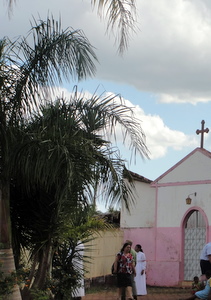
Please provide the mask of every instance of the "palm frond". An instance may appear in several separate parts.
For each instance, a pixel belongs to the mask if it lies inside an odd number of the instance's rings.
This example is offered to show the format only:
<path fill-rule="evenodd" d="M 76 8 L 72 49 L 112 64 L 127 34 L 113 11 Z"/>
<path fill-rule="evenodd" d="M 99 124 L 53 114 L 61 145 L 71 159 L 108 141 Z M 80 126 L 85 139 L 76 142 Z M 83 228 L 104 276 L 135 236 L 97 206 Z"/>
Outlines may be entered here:
<path fill-rule="evenodd" d="M 43 95 L 47 96 L 54 86 L 60 84 L 65 80 L 69 81 L 76 78 L 79 80 L 95 74 L 95 66 L 94 62 L 98 62 L 93 48 L 81 30 L 74 30 L 69 28 L 62 30 L 60 21 L 55 21 L 53 17 L 38 23 L 34 20 L 34 26 L 32 23 L 32 28 L 27 37 L 17 40 L 12 48 L 10 43 L 7 50 L 7 60 L 10 64 L 10 72 L 12 72 L 12 76 L 10 76 L 10 94 L 7 94 L 7 100 L 10 104 L 13 118 L 20 112 L 25 113 L 26 109 L 30 109 L 36 104 L 38 99 L 41 100 Z M 33 37 L 34 44 L 31 46 L 31 37 Z"/>
<path fill-rule="evenodd" d="M 116 42 L 118 42 L 118 51 L 121 55 L 128 47 L 129 40 L 130 36 L 130 33 L 136 31 L 136 9 L 135 0 L 92 0 L 93 6 L 97 6 L 98 13 L 101 17 L 105 16 L 108 20 L 107 21 L 107 31 L 112 31 L 117 30 L 116 38 Z"/>
<path fill-rule="evenodd" d="M 82 94 L 78 94 L 76 89 L 71 99 L 71 102 L 77 103 L 78 107 L 77 109 L 78 113 L 78 117 L 86 128 L 86 130 L 94 133 L 98 133 L 102 134 L 101 129 L 109 141 L 112 135 L 114 138 L 115 136 L 117 125 L 121 126 L 123 137 L 123 144 L 126 140 L 126 138 L 130 138 L 130 150 L 134 151 L 134 154 L 138 153 L 144 158 L 149 158 L 149 151 L 146 146 L 145 135 L 142 128 L 139 120 L 134 117 L 133 108 L 125 105 L 122 100 L 120 95 L 111 95 L 107 96 L 94 94 L 91 98 L 87 98 Z"/>

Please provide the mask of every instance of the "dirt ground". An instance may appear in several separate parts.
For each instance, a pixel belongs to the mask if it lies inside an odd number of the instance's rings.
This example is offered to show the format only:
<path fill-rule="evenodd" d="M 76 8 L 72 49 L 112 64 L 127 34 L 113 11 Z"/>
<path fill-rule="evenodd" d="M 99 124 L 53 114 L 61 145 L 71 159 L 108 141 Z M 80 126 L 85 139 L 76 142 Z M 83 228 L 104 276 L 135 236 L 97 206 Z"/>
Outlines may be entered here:
<path fill-rule="evenodd" d="M 191 295 L 190 293 L 190 289 L 180 288 L 176 288 L 148 287 L 147 290 L 148 295 L 142 296 L 138 296 L 138 300 L 177 300 L 189 297 Z M 102 288 L 102 290 L 98 292 L 88 293 L 86 295 L 83 299 L 84 300 L 116 300 L 117 298 L 117 291 L 114 289 Z"/>

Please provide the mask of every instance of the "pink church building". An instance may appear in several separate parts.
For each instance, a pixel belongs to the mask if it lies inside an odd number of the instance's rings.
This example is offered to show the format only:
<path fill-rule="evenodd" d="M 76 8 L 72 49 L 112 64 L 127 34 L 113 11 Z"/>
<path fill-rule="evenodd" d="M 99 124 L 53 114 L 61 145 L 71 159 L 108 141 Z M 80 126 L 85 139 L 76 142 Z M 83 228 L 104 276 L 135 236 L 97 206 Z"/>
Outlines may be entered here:
<path fill-rule="evenodd" d="M 147 284 L 158 286 L 176 286 L 180 285 L 185 281 L 192 281 L 193 277 L 201 275 L 199 260 L 200 253 L 205 243 L 211 242 L 211 152 L 203 149 L 203 143 L 201 148 L 197 148 L 190 153 L 175 165 L 160 176 L 153 182 L 137 174 L 133 174 L 135 186 L 136 202 L 131 207 L 129 214 L 123 205 L 121 212 L 121 221 L 120 225 L 124 233 L 124 240 L 129 239 L 133 241 L 133 247 L 136 244 L 141 244 L 147 259 Z"/>

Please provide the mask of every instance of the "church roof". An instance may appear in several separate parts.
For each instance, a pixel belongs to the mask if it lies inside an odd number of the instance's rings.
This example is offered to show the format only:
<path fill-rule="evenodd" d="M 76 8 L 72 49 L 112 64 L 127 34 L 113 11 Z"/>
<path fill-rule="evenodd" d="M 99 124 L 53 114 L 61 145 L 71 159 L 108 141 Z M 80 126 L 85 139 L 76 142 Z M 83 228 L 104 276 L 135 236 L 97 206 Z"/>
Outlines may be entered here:
<path fill-rule="evenodd" d="M 211 152 L 203 148 L 196 148 L 186 156 L 173 166 L 164 173 L 161 175 L 156 179 L 152 182 L 152 185 L 156 184 L 161 181 L 164 177 L 175 171 L 177 168 L 186 163 L 186 161 L 187 161 L 197 153 L 201 154 L 201 155 L 210 159 L 211 157 Z M 198 172 L 197 168 L 195 168 L 195 174 L 196 173 Z M 197 170 L 197 172 L 196 171 Z"/>
<path fill-rule="evenodd" d="M 152 183 L 152 180 L 145 178 L 145 177 L 131 171 L 129 171 L 133 179 L 134 180 L 146 183 Z"/>

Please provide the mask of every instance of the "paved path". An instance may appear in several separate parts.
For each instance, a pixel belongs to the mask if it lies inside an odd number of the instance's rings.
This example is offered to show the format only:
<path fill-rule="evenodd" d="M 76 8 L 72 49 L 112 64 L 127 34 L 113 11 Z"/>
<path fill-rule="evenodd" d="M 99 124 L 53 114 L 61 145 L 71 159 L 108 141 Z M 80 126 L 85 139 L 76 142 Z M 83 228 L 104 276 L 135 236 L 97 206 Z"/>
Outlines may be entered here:
<path fill-rule="evenodd" d="M 171 289 L 165 288 L 151 288 L 153 289 L 148 289 L 148 295 L 144 296 L 138 296 L 138 300 L 177 300 L 189 297 L 191 295 L 189 290 L 184 289 L 175 289 L 169 288 Z M 84 300 L 116 300 L 117 298 L 117 293 L 113 291 L 103 291 L 99 293 L 87 294 L 84 298 Z"/>

